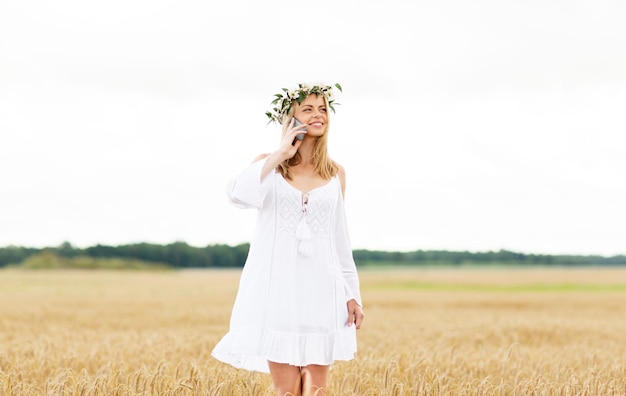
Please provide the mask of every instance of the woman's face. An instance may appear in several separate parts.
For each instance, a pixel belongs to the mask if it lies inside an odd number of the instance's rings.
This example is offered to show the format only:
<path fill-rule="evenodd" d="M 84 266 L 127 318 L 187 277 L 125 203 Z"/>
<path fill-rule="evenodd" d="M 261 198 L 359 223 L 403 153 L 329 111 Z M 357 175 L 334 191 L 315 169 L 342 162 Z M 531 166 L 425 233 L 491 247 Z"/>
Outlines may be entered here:
<path fill-rule="evenodd" d="M 326 103 L 322 95 L 311 94 L 299 105 L 296 103 L 294 111 L 294 117 L 304 124 L 306 124 L 307 136 L 316 137 L 320 137 L 326 132 L 327 128 L 328 120 Z"/>

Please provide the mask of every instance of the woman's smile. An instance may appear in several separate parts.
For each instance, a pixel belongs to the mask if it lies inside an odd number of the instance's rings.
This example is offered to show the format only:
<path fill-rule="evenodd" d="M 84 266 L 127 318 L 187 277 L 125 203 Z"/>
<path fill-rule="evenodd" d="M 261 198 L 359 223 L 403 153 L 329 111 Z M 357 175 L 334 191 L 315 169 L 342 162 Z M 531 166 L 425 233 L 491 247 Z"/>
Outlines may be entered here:
<path fill-rule="evenodd" d="M 307 125 L 307 132 L 313 132 L 313 135 L 308 135 L 312 137 L 318 137 L 325 133 L 327 125 L 327 115 L 326 102 L 323 96 L 311 94 L 301 104 L 296 105 L 294 115 L 296 118 Z"/>

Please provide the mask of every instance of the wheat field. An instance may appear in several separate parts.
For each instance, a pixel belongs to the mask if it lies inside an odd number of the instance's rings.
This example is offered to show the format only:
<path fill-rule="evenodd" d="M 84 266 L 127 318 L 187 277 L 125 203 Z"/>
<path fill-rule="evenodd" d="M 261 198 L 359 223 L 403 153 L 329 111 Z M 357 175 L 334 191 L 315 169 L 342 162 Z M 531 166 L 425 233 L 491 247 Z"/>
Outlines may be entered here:
<path fill-rule="evenodd" d="M 526 269 L 421 269 L 360 269 L 366 321 L 358 334 L 359 351 L 354 361 L 336 363 L 330 371 L 329 395 L 626 395 L 626 268 Z M 209 353 L 226 330 L 239 276 L 238 270 L 193 270 L 153 272 L 0 270 L 0 395 L 274 395 L 269 375 L 239 371 L 214 360 Z"/>

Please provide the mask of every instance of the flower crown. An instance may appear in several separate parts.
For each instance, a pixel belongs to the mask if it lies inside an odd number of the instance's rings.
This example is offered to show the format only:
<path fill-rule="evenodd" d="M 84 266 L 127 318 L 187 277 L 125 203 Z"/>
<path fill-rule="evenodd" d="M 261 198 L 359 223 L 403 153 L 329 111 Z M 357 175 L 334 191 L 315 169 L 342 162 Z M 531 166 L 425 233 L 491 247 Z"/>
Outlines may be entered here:
<path fill-rule="evenodd" d="M 333 104 L 340 104 L 334 102 L 332 91 L 334 87 L 321 84 L 310 85 L 308 84 L 299 84 L 297 89 L 288 90 L 287 88 L 282 88 L 284 93 L 275 94 L 275 99 L 270 103 L 275 106 L 271 111 L 267 111 L 265 115 L 269 118 L 269 122 L 277 122 L 281 125 L 290 108 L 294 100 L 299 104 L 300 104 L 311 94 L 321 95 L 325 97 L 331 110 L 335 112 Z M 337 83 L 333 85 L 342 93 L 342 88 L 340 84 Z"/>

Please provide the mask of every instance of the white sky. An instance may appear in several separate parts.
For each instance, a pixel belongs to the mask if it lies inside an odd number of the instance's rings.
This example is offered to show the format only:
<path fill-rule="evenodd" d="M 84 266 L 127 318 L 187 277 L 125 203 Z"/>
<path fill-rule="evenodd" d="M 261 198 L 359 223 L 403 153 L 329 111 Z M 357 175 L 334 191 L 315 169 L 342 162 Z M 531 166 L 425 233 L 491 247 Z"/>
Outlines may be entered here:
<path fill-rule="evenodd" d="M 264 117 L 274 93 L 301 82 L 318 81 L 343 84 L 330 133 L 331 155 L 346 167 L 348 175 L 347 205 L 353 248 L 396 250 L 439 249 L 480 251 L 506 249 L 531 253 L 626 254 L 626 22 L 626 3 L 617 0 L 441 1 L 211 1 L 111 0 L 105 2 L 5 0 L 0 2 L 0 245 L 51 246 L 67 241 L 77 246 L 142 242 L 165 243 L 181 240 L 197 246 L 249 241 L 255 214 L 229 206 L 223 189 L 227 179 L 259 153 L 272 151 L 279 142 L 279 130 Z"/>

